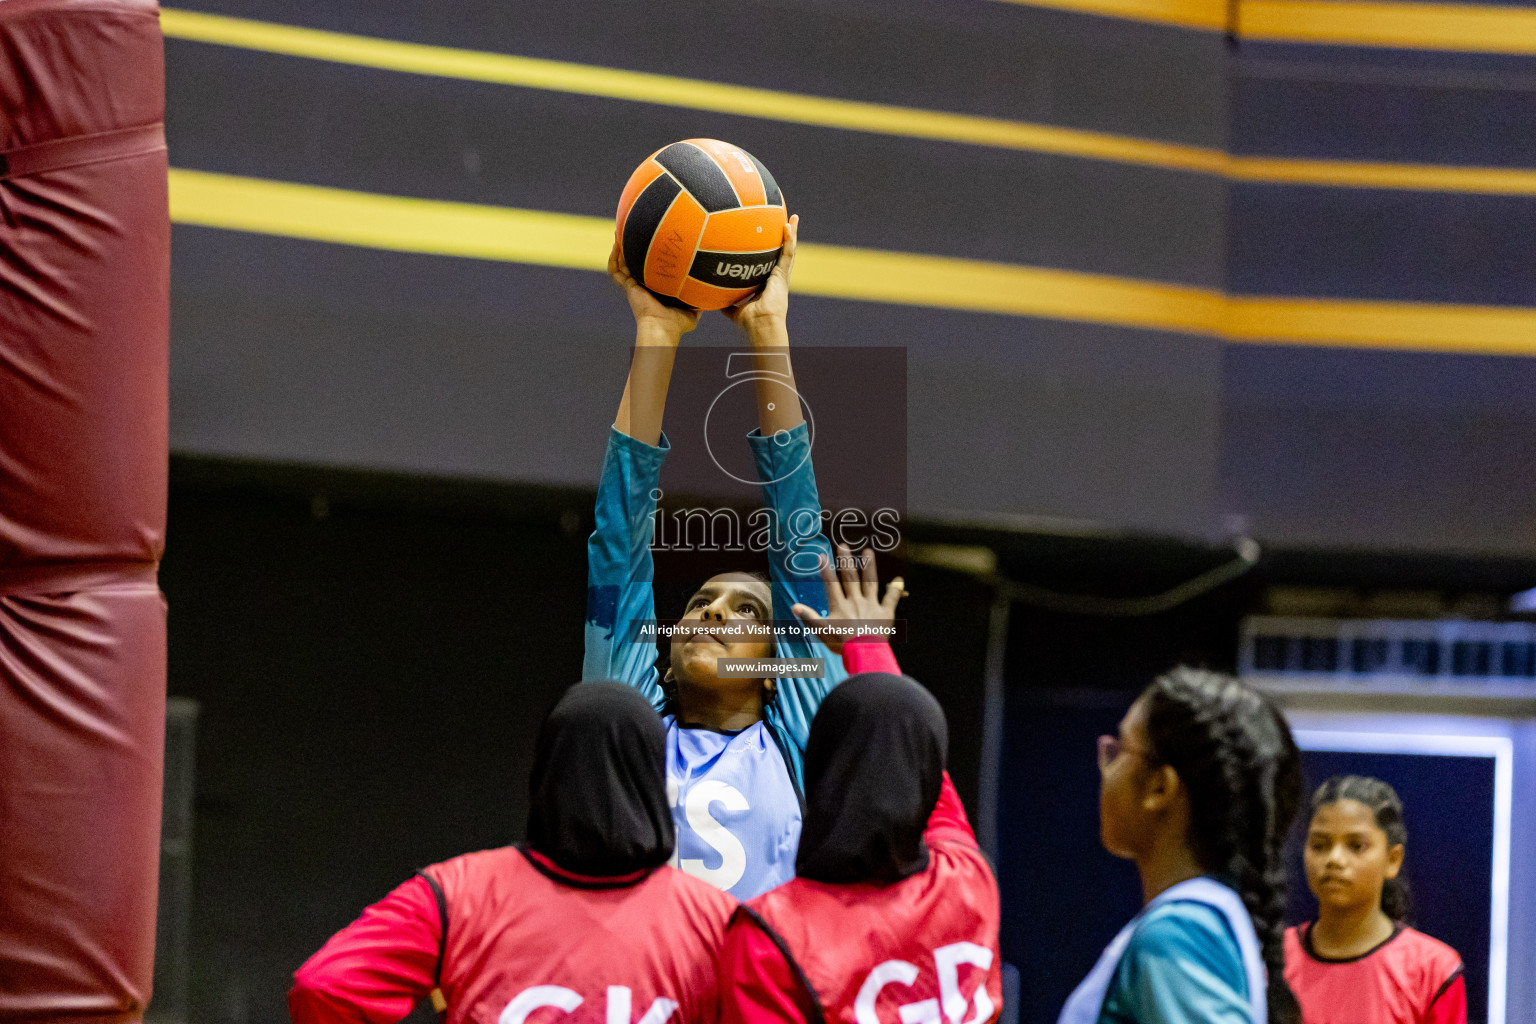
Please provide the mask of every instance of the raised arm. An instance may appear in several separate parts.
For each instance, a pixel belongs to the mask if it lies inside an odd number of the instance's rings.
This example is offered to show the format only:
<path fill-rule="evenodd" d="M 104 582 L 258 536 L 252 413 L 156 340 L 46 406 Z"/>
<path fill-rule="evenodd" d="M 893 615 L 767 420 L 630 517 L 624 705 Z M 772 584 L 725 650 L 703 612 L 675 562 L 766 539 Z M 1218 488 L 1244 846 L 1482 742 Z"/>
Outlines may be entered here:
<path fill-rule="evenodd" d="M 799 216 L 790 217 L 783 246 L 778 263 L 761 291 L 748 302 L 722 311 L 746 334 L 755 355 L 754 380 L 759 413 L 759 434 L 765 438 L 772 438 L 780 432 L 792 430 L 805 422 L 795 384 L 789 353 L 787 310 L 790 278 L 797 246 Z"/>
<path fill-rule="evenodd" d="M 888 647 L 889 629 L 895 621 L 897 605 L 906 592 L 903 578 L 895 577 L 887 584 L 884 596 L 880 592 L 877 566 L 873 548 L 866 548 L 856 557 L 846 545 L 838 545 L 837 566 L 824 559 L 819 568 L 828 609 L 824 613 L 804 603 L 793 606 L 793 612 L 808 629 L 826 631 L 825 645 L 851 663 L 848 672 L 869 671 L 900 672 Z M 885 640 L 887 645 L 882 652 L 877 647 L 869 653 L 869 663 L 863 663 L 864 652 L 851 655 L 846 646 L 857 638 L 864 640 Z M 831 633 L 832 628 L 855 631 L 850 633 Z"/>
<path fill-rule="evenodd" d="M 835 564 L 824 557 L 819 568 L 826 610 L 820 611 L 805 602 L 794 603 L 792 612 L 808 629 L 821 631 L 822 638 L 816 642 L 830 653 L 840 656 L 843 670 L 835 679 L 829 675 L 827 688 L 849 675 L 866 671 L 900 672 L 888 643 L 897 604 L 906 591 L 899 576 L 888 584 L 884 596 L 880 596 L 877 569 L 873 550 L 868 548 L 855 557 L 846 545 L 838 545 Z M 856 629 L 853 633 L 831 631 Z"/>
<path fill-rule="evenodd" d="M 906 591 L 901 577 L 893 579 L 887 586 L 884 597 L 880 596 L 873 551 L 867 548 L 859 557 L 860 568 L 857 575 L 845 568 L 835 574 L 829 566 L 822 570 L 829 599 L 830 619 L 850 628 L 863 623 L 870 628 L 835 642 L 849 676 L 867 672 L 903 674 L 888 641 L 879 628 L 894 622 L 896 605 Z M 943 773 L 940 795 L 925 827 L 925 839 L 952 838 L 977 846 L 977 840 L 957 791 L 947 770 Z M 803 604 L 794 609 L 807 626 L 825 625 L 828 620 Z M 844 548 L 839 551 L 845 566 L 849 560 L 849 552 Z"/>
<path fill-rule="evenodd" d="M 825 606 L 817 573 L 820 558 L 831 551 L 821 532 L 821 508 L 810 457 L 810 440 L 794 378 L 787 328 L 789 284 L 797 247 L 799 216 L 791 216 L 778 263 L 761 291 L 743 305 L 722 310 L 745 335 L 754 357 L 754 384 L 758 408 L 759 429 L 748 437 L 773 530 L 769 553 L 776 619 L 791 619 L 790 608 L 796 601 Z M 806 656 L 785 651 L 786 656 Z"/>
<path fill-rule="evenodd" d="M 811 459 L 811 437 L 802 413 L 789 354 L 787 316 L 790 278 L 797 246 L 799 217 L 791 217 L 779 262 L 760 292 L 744 305 L 723 311 L 744 333 L 755 357 L 754 378 L 760 425 L 748 438 L 760 482 L 770 531 L 769 558 L 774 620 L 793 621 L 792 607 L 799 602 L 824 610 L 826 598 L 816 571 L 821 559 L 831 554 L 821 530 L 822 511 Z M 823 658 L 826 675 L 778 679 L 775 699 L 765 713 L 780 724 L 791 740 L 791 769 L 799 779 L 799 756 L 808 735 L 810 721 L 828 691 L 845 676 L 840 663 L 818 640 L 803 638 L 779 639 L 776 654 L 786 658 Z"/>
<path fill-rule="evenodd" d="M 650 550 L 660 472 L 668 447 L 661 427 L 677 345 L 682 335 L 697 325 L 699 313 L 666 307 L 636 282 L 625 269 L 617 242 L 609 258 L 609 274 L 625 293 L 636 322 L 635 346 L 628 378 L 610 436 L 597 495 L 595 529 L 588 542 L 589 575 L 582 680 L 612 680 L 636 686 L 660 709 L 664 697 L 655 676 L 655 643 L 625 642 L 633 622 L 654 619 L 653 564 Z"/>
<path fill-rule="evenodd" d="M 624 265 L 621 247 L 616 241 L 609 258 L 608 273 L 624 292 L 636 322 L 635 350 L 629 374 L 614 425 L 616 430 L 646 445 L 657 446 L 662 439 L 662 421 L 676 350 L 682 336 L 697 326 L 700 314 L 696 311 L 676 309 L 663 304 L 632 277 Z"/>

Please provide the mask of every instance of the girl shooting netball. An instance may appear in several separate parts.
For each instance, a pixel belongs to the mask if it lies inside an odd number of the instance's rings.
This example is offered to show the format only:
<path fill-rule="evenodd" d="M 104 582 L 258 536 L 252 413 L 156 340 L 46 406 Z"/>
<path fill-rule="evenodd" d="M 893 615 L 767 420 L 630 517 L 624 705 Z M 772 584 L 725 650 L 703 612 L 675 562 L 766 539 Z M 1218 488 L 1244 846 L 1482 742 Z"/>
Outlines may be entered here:
<path fill-rule="evenodd" d="M 674 864 L 744 900 L 792 878 L 801 825 L 803 753 L 812 719 L 823 698 L 846 674 L 825 645 L 811 637 L 768 639 L 728 636 L 725 627 L 743 622 L 794 621 L 794 604 L 825 612 L 825 593 L 814 569 L 832 553 L 819 531 L 821 513 L 804 421 L 788 364 L 787 305 L 799 218 L 790 219 L 779 260 L 760 293 L 726 312 L 764 363 L 775 356 L 775 375 L 760 375 L 757 385 L 760 428 L 748 436 L 774 532 L 767 581 L 752 572 L 731 572 L 707 580 L 685 605 L 665 675 L 657 672 L 655 644 L 632 641 L 634 623 L 655 619 L 651 535 L 662 464 L 669 448 L 661 423 L 677 345 L 701 314 L 664 303 L 635 280 L 625 262 L 625 247 L 615 243 L 608 269 L 627 297 L 636 323 L 635 350 L 623 397 L 611 432 L 597 497 L 596 526 L 588 545 L 589 582 L 583 679 L 620 681 L 639 689 L 664 716 L 668 734 L 668 792 L 678 836 Z M 827 672 L 821 678 L 731 678 L 716 671 L 721 657 L 823 658 Z M 794 522 L 817 524 L 817 532 L 789 530 Z M 892 583 L 891 609 L 901 589 Z"/>

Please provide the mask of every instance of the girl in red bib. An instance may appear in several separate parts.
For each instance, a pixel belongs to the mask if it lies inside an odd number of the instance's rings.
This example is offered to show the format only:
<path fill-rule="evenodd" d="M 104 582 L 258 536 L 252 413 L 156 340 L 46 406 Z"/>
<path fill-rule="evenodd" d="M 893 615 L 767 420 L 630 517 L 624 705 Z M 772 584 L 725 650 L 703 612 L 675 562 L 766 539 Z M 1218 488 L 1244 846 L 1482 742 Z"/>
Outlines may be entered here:
<path fill-rule="evenodd" d="M 998 889 L 990 866 L 981 852 L 946 771 L 947 725 L 937 701 L 915 681 L 901 675 L 887 644 L 859 638 L 842 652 L 852 676 L 825 699 L 812 724 L 805 756 L 807 806 L 793 880 L 743 905 L 731 922 L 720 972 L 721 1024 L 988 1024 L 1001 1008 Z M 877 603 L 874 585 L 840 584 L 823 570 L 833 619 L 873 619 Z M 820 617 L 803 607 L 796 611 L 813 624 Z"/>
<path fill-rule="evenodd" d="M 1461 957 L 1447 945 L 1407 926 L 1412 907 L 1401 875 L 1406 839 L 1402 803 L 1391 786 L 1380 780 L 1358 776 L 1337 776 L 1326 781 L 1315 794 L 1303 857 L 1309 886 L 1319 903 L 1318 920 L 1286 931 L 1286 978 L 1302 1006 L 1306 1024 L 1467 1024 L 1467 1006 Z"/>
<path fill-rule="evenodd" d="M 446 1024 L 711 1024 L 716 1013 L 715 967 L 735 898 L 666 864 L 675 840 L 665 786 L 666 730 L 644 696 L 616 683 L 591 683 L 569 689 L 540 729 L 532 771 L 527 844 L 466 854 L 420 872 L 336 935 L 298 970 L 288 1003 L 295 1024 L 393 1024 L 430 992 Z"/>

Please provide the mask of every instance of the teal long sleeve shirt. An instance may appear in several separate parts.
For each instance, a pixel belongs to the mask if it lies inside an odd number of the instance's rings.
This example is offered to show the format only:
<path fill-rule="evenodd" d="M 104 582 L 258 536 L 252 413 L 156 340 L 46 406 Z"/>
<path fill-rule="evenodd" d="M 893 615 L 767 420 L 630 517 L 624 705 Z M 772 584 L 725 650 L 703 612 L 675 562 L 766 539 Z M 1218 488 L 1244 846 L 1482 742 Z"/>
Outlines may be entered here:
<path fill-rule="evenodd" d="M 612 680 L 636 687 L 661 712 L 665 702 L 656 666 L 657 648 L 653 642 L 626 642 L 635 622 L 656 619 L 653 591 L 654 565 L 651 550 L 661 470 L 670 446 L 664 435 L 658 446 L 650 446 L 613 429 L 610 434 L 596 501 L 596 525 L 588 543 L 588 593 L 582 680 Z M 821 507 L 812 465 L 808 427 L 802 425 L 767 439 L 754 430 L 747 438 L 763 490 L 764 506 L 769 515 L 769 572 L 775 621 L 794 621 L 793 604 L 803 603 L 826 615 L 826 594 L 817 569 L 819 557 L 830 557 L 830 546 L 821 533 Z M 825 695 L 846 676 L 841 660 L 813 638 L 787 638 L 776 641 L 778 658 L 824 658 L 825 677 L 779 679 L 775 695 L 765 710 L 765 723 L 784 757 L 797 790 L 803 791 L 803 753 L 813 717 Z"/>

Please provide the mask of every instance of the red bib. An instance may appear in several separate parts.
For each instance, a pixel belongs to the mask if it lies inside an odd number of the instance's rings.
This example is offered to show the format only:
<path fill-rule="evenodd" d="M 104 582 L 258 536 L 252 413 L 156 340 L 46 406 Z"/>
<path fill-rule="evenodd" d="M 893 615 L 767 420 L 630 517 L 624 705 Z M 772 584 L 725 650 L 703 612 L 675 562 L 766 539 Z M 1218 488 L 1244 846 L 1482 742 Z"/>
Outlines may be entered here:
<path fill-rule="evenodd" d="M 929 868 L 893 885 L 828 885 L 799 877 L 747 903 L 800 970 L 828 1024 L 990 1024 L 1001 1006 L 1001 957 L 996 945 L 1000 919 L 998 890 L 990 866 L 978 849 L 966 842 L 929 835 Z"/>
<path fill-rule="evenodd" d="M 1290 928 L 1285 932 L 1286 979 L 1299 1001 L 1307 1024 L 1430 1024 L 1442 1020 L 1466 1021 L 1465 993 L 1460 956 L 1449 946 L 1412 928 L 1400 926 L 1389 940 L 1363 956 L 1344 961 L 1323 960 L 1314 954 L 1305 940 L 1308 926 Z"/>
<path fill-rule="evenodd" d="M 448 906 L 448 927 L 442 979 L 449 1024 L 696 1024 L 712 1020 L 715 1007 L 715 965 L 736 900 L 711 886 L 665 865 L 634 884 L 608 888 L 587 888 L 558 883 L 536 868 L 514 847 L 472 853 L 428 869 L 444 888 Z"/>

